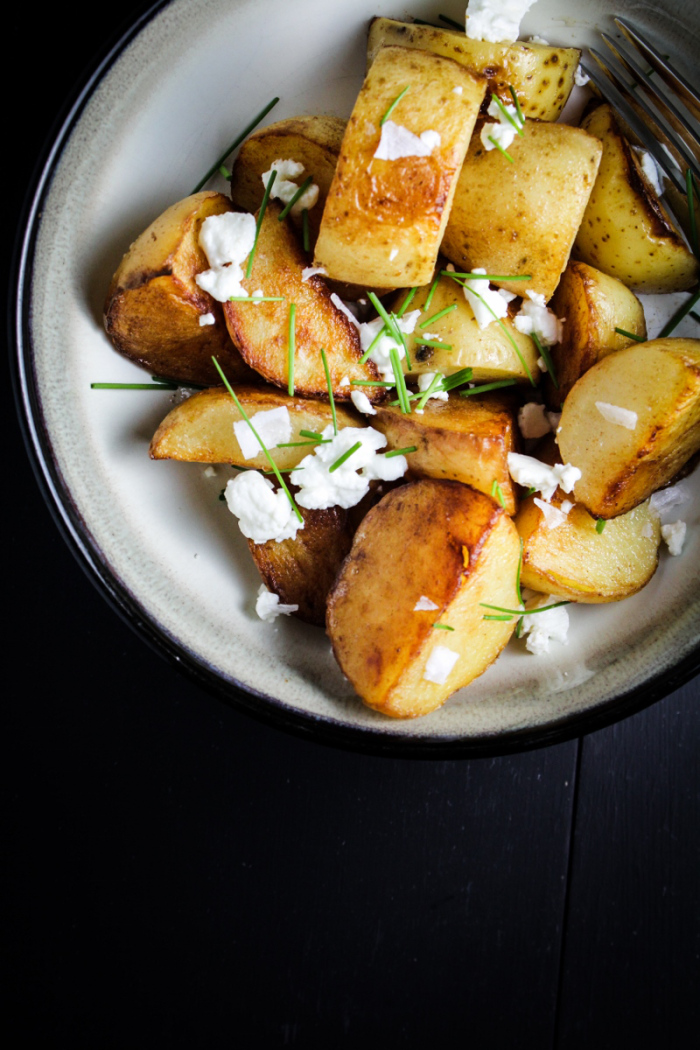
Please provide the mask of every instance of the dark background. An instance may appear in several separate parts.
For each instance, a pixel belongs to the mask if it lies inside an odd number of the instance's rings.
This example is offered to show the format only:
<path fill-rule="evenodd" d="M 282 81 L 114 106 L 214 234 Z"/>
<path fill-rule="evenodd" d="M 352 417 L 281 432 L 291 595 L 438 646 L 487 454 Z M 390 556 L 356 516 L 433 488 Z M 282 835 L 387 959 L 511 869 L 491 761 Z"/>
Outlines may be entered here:
<path fill-rule="evenodd" d="M 74 561 L 44 504 L 22 445 L 7 383 L 3 386 L 10 452 L 5 464 L 8 601 L 6 609 L 4 807 L 4 1027 L 12 1047 L 278 1047 L 443 1046 L 563 1048 L 684 1047 L 697 1039 L 700 936 L 698 917 L 700 688 L 697 680 L 632 718 L 579 740 L 515 756 L 467 761 L 397 760 L 342 752 L 283 734 L 229 708 L 188 681 L 144 645 L 105 603 Z M 6 89 L 6 162 L 12 230 L 47 134 L 74 85 L 124 28 L 114 11 L 102 8 L 67 23 L 65 10 L 15 12 L 8 18 L 7 59 L 23 68 Z M 127 2 L 118 9 L 122 20 L 148 7 Z"/>

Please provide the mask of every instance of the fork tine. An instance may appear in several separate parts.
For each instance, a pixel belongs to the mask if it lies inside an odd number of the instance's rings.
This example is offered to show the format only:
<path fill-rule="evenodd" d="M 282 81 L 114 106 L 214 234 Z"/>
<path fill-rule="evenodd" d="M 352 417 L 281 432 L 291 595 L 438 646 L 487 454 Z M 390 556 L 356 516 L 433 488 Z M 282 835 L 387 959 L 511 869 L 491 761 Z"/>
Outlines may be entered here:
<path fill-rule="evenodd" d="M 623 18 L 615 17 L 614 21 L 631 44 L 635 46 L 661 78 L 681 99 L 696 119 L 700 120 L 700 95 L 663 55 L 654 47 L 646 41 L 632 25 Z"/>

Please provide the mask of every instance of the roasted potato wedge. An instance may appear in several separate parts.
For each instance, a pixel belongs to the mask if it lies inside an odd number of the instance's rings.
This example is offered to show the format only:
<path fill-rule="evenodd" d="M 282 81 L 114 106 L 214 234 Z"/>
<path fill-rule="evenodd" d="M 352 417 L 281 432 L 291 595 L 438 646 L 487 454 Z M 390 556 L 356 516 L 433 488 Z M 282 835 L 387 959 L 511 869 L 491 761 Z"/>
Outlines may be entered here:
<path fill-rule="evenodd" d="M 658 197 L 642 173 L 640 162 L 622 133 L 612 108 L 606 103 L 591 111 L 581 126 L 603 143 L 603 154 L 598 174 L 575 241 L 574 253 L 577 258 L 618 279 L 638 293 L 659 293 L 685 290 L 695 286 L 700 275 L 700 265 L 687 246 Z"/>
<path fill-rule="evenodd" d="M 558 433 L 558 443 L 562 460 L 580 468 L 582 476 L 575 486 L 575 496 L 594 516 L 609 519 L 629 511 L 670 480 L 700 447 L 700 340 L 667 338 L 634 345 L 605 357 L 580 378 L 565 401 Z M 610 411 L 606 405 L 636 413 L 632 428 L 608 420 L 602 413 Z"/>
<path fill-rule="evenodd" d="M 216 356 L 231 382 L 250 381 L 253 374 L 243 361 L 228 335 L 220 304 L 196 285 L 194 276 L 208 267 L 206 255 L 199 245 L 199 231 L 205 218 L 233 210 L 230 202 L 222 194 L 205 191 L 188 197 L 167 209 L 132 244 L 112 279 L 104 308 L 104 321 L 107 334 L 117 351 L 156 374 L 185 383 L 207 386 L 221 381 L 211 359 Z M 210 313 L 216 318 L 213 325 L 199 325 L 200 317 Z"/>
<path fill-rule="evenodd" d="M 455 62 L 426 51 L 395 47 L 382 48 L 371 67 L 351 115 L 323 215 L 315 252 L 315 265 L 324 267 L 330 278 L 382 289 L 425 284 L 430 280 L 452 201 L 457 178 L 486 86 L 485 78 L 474 76 Z M 408 86 L 408 93 L 391 113 L 391 120 L 417 137 L 428 131 L 438 132 L 440 140 L 427 155 L 391 160 L 375 158 L 382 134 L 381 122 L 390 107 Z"/>
<path fill-rule="evenodd" d="M 271 383 L 286 389 L 289 375 L 289 331 L 290 303 L 296 306 L 294 372 L 295 392 L 303 397 L 327 397 L 328 389 L 320 351 L 324 348 L 327 355 L 334 398 L 348 400 L 350 387 L 339 385 L 342 378 L 376 380 L 380 377 L 373 362 L 359 363 L 362 354 L 357 326 L 333 303 L 330 292 L 321 278 L 315 275 L 303 281 L 302 272 L 306 265 L 304 253 L 288 220 L 278 221 L 282 209 L 274 202 L 270 202 L 263 218 L 250 278 L 241 282 L 250 295 L 261 289 L 266 296 L 283 296 L 284 302 L 229 302 L 224 304 L 225 319 L 231 338 L 246 362 Z M 381 388 L 367 387 L 367 396 L 372 400 L 382 400 L 385 395 Z"/>
<path fill-rule="evenodd" d="M 545 380 L 545 391 L 549 405 L 559 410 L 574 383 L 596 362 L 611 353 L 633 344 L 635 340 L 618 333 L 618 328 L 642 339 L 646 339 L 646 325 L 642 304 L 622 282 L 584 263 L 570 260 L 562 276 L 550 305 L 556 316 L 565 319 L 562 341 L 550 349 L 557 385 L 547 376 Z"/>
<path fill-rule="evenodd" d="M 416 446 L 416 451 L 407 455 L 411 477 L 428 477 L 460 481 L 496 499 L 499 485 L 506 511 L 513 515 L 516 507 L 515 488 L 508 471 L 507 454 L 516 450 L 517 428 L 514 407 L 509 399 L 488 394 L 477 398 L 463 398 L 452 392 L 448 401 L 428 400 L 421 416 L 414 411 L 404 415 L 397 406 L 377 406 L 377 416 L 371 418 L 372 426 L 386 435 L 389 448 L 399 449 Z"/>
<path fill-rule="evenodd" d="M 270 466 L 263 452 L 251 459 L 244 459 L 232 425 L 243 418 L 233 400 L 224 388 L 212 388 L 197 393 L 171 410 L 158 428 L 151 442 L 149 453 L 152 459 L 168 459 L 206 463 L 225 463 L 265 470 Z M 326 402 L 289 396 L 271 387 L 255 387 L 240 385 L 235 388 L 239 401 L 251 419 L 259 412 L 285 407 L 289 410 L 292 428 L 291 441 L 305 441 L 301 429 L 319 433 L 332 422 L 331 407 Z M 280 469 L 289 470 L 296 466 L 313 448 L 304 445 L 293 448 L 275 449 L 273 458 Z M 357 426 L 356 417 L 341 406 L 336 407 L 338 426 Z"/>
<path fill-rule="evenodd" d="M 481 601 L 514 609 L 517 598 L 515 587 L 520 544 L 513 522 L 492 499 L 458 482 L 426 479 L 407 484 L 389 493 L 369 512 L 357 531 L 353 545 L 328 600 L 327 627 L 339 665 L 367 706 L 397 718 L 411 718 L 435 710 L 457 689 L 471 682 L 493 662 L 512 634 L 516 622 L 486 621 Z M 445 656 L 456 663 L 431 676 L 445 681 L 428 681 L 425 676 Z M 416 604 L 424 595 L 438 607 L 433 610 L 415 611 Z M 397 569 L 396 552 L 401 551 L 401 568 Z M 434 628 L 437 622 L 453 630 Z"/>
<path fill-rule="evenodd" d="M 596 531 L 596 521 L 581 504 L 575 504 L 561 525 L 548 529 L 542 511 L 530 496 L 521 505 L 514 522 L 524 543 L 520 584 L 540 592 L 583 603 L 607 603 L 621 600 L 639 591 L 651 578 L 657 568 L 660 528 L 658 517 L 650 513 L 648 500 L 630 511 L 606 522 L 602 532 Z M 567 497 L 559 491 L 552 499 L 552 506 L 558 509 Z"/>
<path fill-rule="evenodd" d="M 430 51 L 456 61 L 471 72 L 488 77 L 488 102 L 493 91 L 507 104 L 512 103 L 509 87 L 513 86 L 525 116 L 550 121 L 557 120 L 571 92 L 581 51 L 574 48 L 561 48 L 529 42 L 500 43 L 472 40 L 462 32 L 377 17 L 370 24 L 367 59 L 369 68 L 382 47 L 394 45 Z"/>

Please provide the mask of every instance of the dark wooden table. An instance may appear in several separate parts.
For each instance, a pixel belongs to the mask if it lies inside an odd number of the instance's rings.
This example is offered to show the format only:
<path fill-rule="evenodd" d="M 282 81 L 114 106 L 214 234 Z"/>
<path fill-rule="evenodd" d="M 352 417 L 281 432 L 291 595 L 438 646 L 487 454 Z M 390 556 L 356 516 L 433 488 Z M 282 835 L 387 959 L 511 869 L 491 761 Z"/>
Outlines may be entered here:
<path fill-rule="evenodd" d="M 11 428 L 5 475 L 10 601 L 7 606 L 5 799 L 9 820 L 5 843 L 5 1017 L 12 1047 L 130 1048 L 179 1047 L 404 1047 L 673 1048 L 695 1045 L 699 1029 L 700 925 L 698 921 L 700 686 L 698 680 L 634 717 L 593 735 L 539 751 L 478 761 L 394 760 L 342 752 L 282 734 L 225 706 L 178 675 L 118 619 L 77 567 L 42 500 L 17 431 Z M 25 10 L 11 16 L 10 51 L 33 48 L 31 79 L 42 102 L 10 102 L 13 221 L 51 121 L 86 63 L 121 27 L 105 9 L 68 25 L 65 8 L 40 17 Z M 123 16 L 145 5 L 127 3 Z M 12 424 L 11 394 L 3 390 Z"/>

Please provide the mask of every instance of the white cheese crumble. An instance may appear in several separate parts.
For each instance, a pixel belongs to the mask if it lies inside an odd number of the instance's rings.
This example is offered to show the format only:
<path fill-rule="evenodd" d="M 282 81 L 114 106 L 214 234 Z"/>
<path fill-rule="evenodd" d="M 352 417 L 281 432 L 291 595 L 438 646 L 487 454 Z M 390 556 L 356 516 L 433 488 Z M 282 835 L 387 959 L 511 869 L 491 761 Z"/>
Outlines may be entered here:
<path fill-rule="evenodd" d="M 574 75 L 574 82 L 576 86 L 581 87 L 585 86 L 589 83 L 590 79 L 588 75 L 583 71 L 579 65 L 576 69 Z"/>
<path fill-rule="evenodd" d="M 312 276 L 316 275 L 327 276 L 327 271 L 324 266 L 318 267 L 306 267 L 302 269 L 302 281 L 307 282 Z"/>
<path fill-rule="evenodd" d="M 419 375 L 418 380 L 418 388 L 420 392 L 424 392 L 428 390 L 436 375 L 440 375 L 441 380 L 445 378 L 441 373 L 427 372 Z M 428 400 L 437 399 L 435 400 L 447 401 L 450 399 L 447 391 L 437 389 L 429 395 Z"/>
<path fill-rule="evenodd" d="M 533 488 L 541 492 L 543 499 L 549 503 L 558 486 L 567 494 L 572 491 L 576 482 L 581 478 L 581 471 L 570 464 L 557 464 L 551 467 L 532 457 L 517 453 L 508 453 L 507 461 L 510 474 L 515 482 L 526 488 Z"/>
<path fill-rule="evenodd" d="M 533 4 L 535 0 L 470 0 L 466 16 L 466 36 L 472 39 L 488 41 L 493 43 L 512 42 L 518 39 L 521 20 Z"/>
<path fill-rule="evenodd" d="M 339 383 L 339 387 L 344 387 L 349 386 L 351 385 L 350 380 L 348 376 L 343 376 L 340 381 Z"/>
<path fill-rule="evenodd" d="M 277 174 L 270 193 L 270 197 L 281 200 L 284 204 L 288 204 L 300 188 L 293 180 L 299 178 L 305 169 L 303 164 L 290 159 L 278 159 L 273 162 L 270 169 L 261 175 L 263 184 L 266 188 L 272 172 L 276 170 Z M 302 210 L 309 210 L 316 204 L 319 194 L 319 187 L 313 182 L 295 203 L 290 211 L 294 215 L 300 215 Z"/>
<path fill-rule="evenodd" d="M 420 135 L 416 135 L 403 126 L 388 120 L 382 125 L 380 141 L 374 155 L 376 159 L 392 161 L 408 157 L 426 157 L 431 155 L 434 149 L 440 146 L 441 140 L 439 133 L 431 129 L 423 131 Z"/>
<path fill-rule="evenodd" d="M 492 100 L 487 111 L 489 116 L 495 118 L 496 123 L 487 122 L 483 125 L 480 135 L 482 144 L 487 151 L 497 148 L 496 144 L 506 151 L 518 133 L 518 127 L 524 127 L 524 121 L 519 118 L 516 107 L 511 105 L 503 105 L 503 109 Z"/>
<path fill-rule="evenodd" d="M 533 502 L 542 511 L 546 528 L 550 530 L 554 529 L 560 526 L 565 522 L 569 512 L 573 505 L 570 501 L 564 501 L 559 509 L 551 505 L 536 497 Z"/>
<path fill-rule="evenodd" d="M 368 397 L 364 392 L 357 390 L 353 390 L 350 395 L 352 403 L 358 411 L 366 415 L 377 415 L 376 410 L 372 405 Z"/>
<path fill-rule="evenodd" d="M 651 153 L 639 147 L 633 146 L 632 148 L 637 156 L 643 173 L 652 188 L 659 197 L 664 194 L 664 189 L 661 170 L 657 165 L 654 158 Z"/>
<path fill-rule="evenodd" d="M 595 406 L 603 418 L 608 422 L 612 424 L 621 426 L 632 431 L 636 428 L 638 417 L 636 412 L 608 403 L 600 401 L 596 401 Z"/>
<path fill-rule="evenodd" d="M 676 506 L 689 501 L 691 496 L 687 488 L 682 481 L 676 484 L 659 490 L 651 495 L 650 502 L 650 509 L 658 518 L 666 511 Z"/>
<path fill-rule="evenodd" d="M 288 409 L 283 406 L 275 409 L 260 411 L 250 417 L 250 423 L 244 419 L 234 422 L 233 429 L 244 459 L 249 460 L 262 452 L 261 446 L 254 434 L 250 424 L 254 427 L 264 445 L 268 448 L 273 447 L 282 442 L 288 442 L 291 437 L 291 421 Z"/>
<path fill-rule="evenodd" d="M 528 38 L 528 42 L 538 44 L 545 46 L 550 46 L 547 40 L 538 35 L 533 35 Z"/>
<path fill-rule="evenodd" d="M 563 333 L 563 320 L 557 318 L 553 311 L 546 306 L 544 295 L 527 289 L 527 300 L 524 300 L 521 309 L 514 319 L 514 324 L 517 330 L 523 334 L 530 336 L 534 333 L 543 345 L 552 345 L 561 341 Z"/>
<path fill-rule="evenodd" d="M 397 343 L 386 331 L 378 340 L 369 358 L 375 363 L 384 381 L 390 381 L 394 379 L 393 368 L 391 362 L 391 349 L 396 348 L 399 360 L 405 358 L 405 349 L 402 343 Z M 383 318 L 379 317 L 371 321 L 359 325 L 361 346 L 363 353 L 368 349 L 384 325 Z M 409 312 L 402 317 L 396 319 L 399 330 L 405 334 L 411 334 L 414 330 L 422 311 L 418 309 Z"/>
<path fill-rule="evenodd" d="M 536 402 L 528 402 L 519 409 L 518 416 L 518 425 L 522 435 L 526 439 L 535 439 L 541 437 L 550 432 L 550 422 L 544 405 Z"/>
<path fill-rule="evenodd" d="M 271 540 L 280 541 L 295 537 L 298 530 L 303 527 L 303 523 L 299 521 L 283 489 L 275 490 L 273 485 L 260 471 L 246 470 L 228 481 L 225 490 L 225 498 L 228 508 L 238 519 L 242 534 L 256 543 L 263 543 Z"/>
<path fill-rule="evenodd" d="M 299 610 L 298 604 L 286 604 L 280 603 L 279 596 L 275 593 L 268 590 L 263 583 L 259 589 L 256 600 L 255 610 L 258 616 L 263 620 L 270 623 L 280 615 L 288 615 Z"/>
<path fill-rule="evenodd" d="M 200 231 L 199 242 L 207 257 L 210 269 L 195 276 L 196 284 L 218 301 L 223 302 L 232 296 L 248 296 L 247 292 L 240 283 L 244 275 L 242 265 L 252 249 L 255 237 L 255 220 L 252 214 L 231 212 L 208 217 L 203 223 Z"/>
<path fill-rule="evenodd" d="M 568 644 L 567 636 L 569 625 L 569 618 L 566 606 L 559 606 L 549 611 L 530 616 L 524 615 L 521 622 L 522 635 L 527 635 L 526 648 L 535 655 L 541 655 L 549 651 L 551 641 L 556 641 Z M 529 609 L 539 609 L 552 604 L 551 596 L 543 596 L 529 604 Z"/>
<path fill-rule="evenodd" d="M 216 321 L 214 314 L 210 312 L 204 314 L 199 316 L 199 323 L 200 327 L 214 325 Z"/>
<path fill-rule="evenodd" d="M 678 521 L 661 526 L 661 534 L 664 541 L 667 545 L 669 552 L 672 556 L 677 556 L 681 554 L 685 539 L 687 528 L 686 523 L 679 519 Z"/>
<path fill-rule="evenodd" d="M 329 424 L 321 434 L 329 443 L 318 445 L 312 454 L 305 457 L 290 475 L 290 481 L 300 490 L 296 498 L 299 505 L 309 509 L 323 509 L 338 505 L 346 509 L 356 505 L 368 491 L 370 480 L 394 481 L 403 476 L 408 467 L 405 456 L 387 457 L 376 452 L 386 445 L 386 437 L 371 427 L 360 428 L 344 427 L 334 436 L 333 424 Z M 331 472 L 330 468 L 359 441 L 359 447 L 341 465 Z"/>
<path fill-rule="evenodd" d="M 360 325 L 357 319 L 345 302 L 335 292 L 330 295 L 331 301 L 336 307 L 339 310 L 348 318 L 355 327 L 359 329 Z"/>
<path fill-rule="evenodd" d="M 440 607 L 426 596 L 423 595 L 419 597 L 413 611 L 432 611 L 436 610 Z"/>
<path fill-rule="evenodd" d="M 504 297 L 496 290 L 491 288 L 488 281 L 475 278 L 464 282 L 463 290 L 465 298 L 471 307 L 478 325 L 482 330 L 495 320 L 506 317 L 508 313 L 507 303 Z M 471 272 L 476 274 L 480 273 L 485 274 L 486 270 L 482 267 L 478 268 L 474 267 Z"/>
<path fill-rule="evenodd" d="M 209 465 L 205 469 L 203 473 L 206 478 L 212 478 L 217 476 L 217 472 L 213 466 Z"/>
<path fill-rule="evenodd" d="M 455 652 L 447 647 L 440 645 L 436 645 L 432 650 L 428 658 L 423 676 L 426 681 L 441 685 L 445 684 L 459 657 L 459 653 Z"/>

